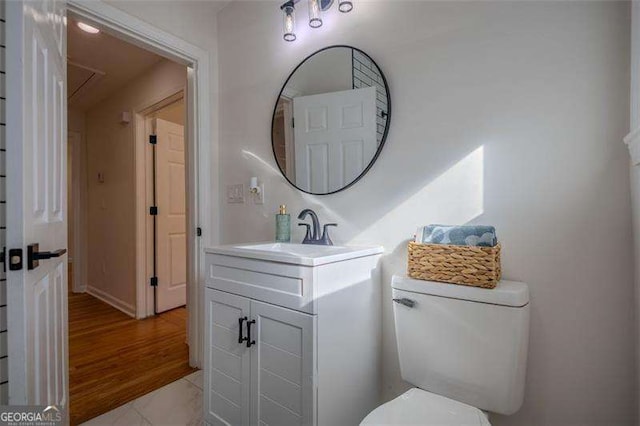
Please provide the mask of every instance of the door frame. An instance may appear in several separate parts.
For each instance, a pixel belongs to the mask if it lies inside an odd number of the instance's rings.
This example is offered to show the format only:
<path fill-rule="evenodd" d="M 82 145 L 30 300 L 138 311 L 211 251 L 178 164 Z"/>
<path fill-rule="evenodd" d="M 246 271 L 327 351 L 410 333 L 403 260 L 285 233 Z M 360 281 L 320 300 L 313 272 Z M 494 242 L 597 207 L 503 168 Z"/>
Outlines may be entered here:
<path fill-rule="evenodd" d="M 149 279 L 153 273 L 153 257 L 154 253 L 153 242 L 153 219 L 148 210 L 153 201 L 152 156 L 152 149 L 148 140 L 149 135 L 155 134 L 152 115 L 163 108 L 181 99 L 188 101 L 186 94 L 186 87 L 182 86 L 178 89 L 173 88 L 140 106 L 134 110 L 135 138 L 136 200 L 147 200 L 143 203 L 138 203 L 136 209 L 136 318 L 139 319 L 154 315 L 154 290 L 149 284 Z M 185 156 L 190 156 L 188 139 L 186 142 L 187 150 Z M 191 214 L 190 208 L 187 204 L 187 217 Z M 189 196 L 187 187 L 185 196 Z M 188 303 L 187 309 L 192 308 Z M 187 287 L 191 286 L 188 281 Z"/>
<path fill-rule="evenodd" d="M 86 271 L 86 236 L 82 233 L 86 228 L 84 225 L 86 218 L 86 211 L 85 207 L 86 195 L 86 187 L 82 184 L 86 182 L 86 165 L 83 160 L 85 156 L 83 140 L 84 134 L 76 131 L 68 131 L 67 142 L 73 146 L 71 154 L 72 168 L 71 173 L 72 205 L 74 222 L 68 226 L 73 226 L 74 231 L 72 261 L 73 266 L 72 273 L 73 278 L 71 291 L 76 293 L 86 292 L 86 282 L 87 278 Z"/>
<path fill-rule="evenodd" d="M 188 144 L 187 171 L 188 188 L 187 197 L 189 212 L 187 219 L 188 241 L 187 254 L 188 262 L 187 275 L 188 287 L 187 291 L 189 362 L 191 366 L 201 367 L 203 358 L 204 285 L 204 247 L 210 246 L 218 237 L 216 217 L 219 209 L 216 168 L 217 162 L 217 139 L 211 125 L 212 114 L 211 76 L 215 81 L 210 62 L 210 56 L 208 52 L 123 11 L 101 1 L 79 0 L 68 0 L 67 11 L 73 15 L 97 26 L 107 33 L 160 55 L 188 67 L 187 74 L 186 102 L 187 118 L 185 129 Z M 201 227 L 202 234 L 199 238 L 196 234 L 196 227 Z"/>

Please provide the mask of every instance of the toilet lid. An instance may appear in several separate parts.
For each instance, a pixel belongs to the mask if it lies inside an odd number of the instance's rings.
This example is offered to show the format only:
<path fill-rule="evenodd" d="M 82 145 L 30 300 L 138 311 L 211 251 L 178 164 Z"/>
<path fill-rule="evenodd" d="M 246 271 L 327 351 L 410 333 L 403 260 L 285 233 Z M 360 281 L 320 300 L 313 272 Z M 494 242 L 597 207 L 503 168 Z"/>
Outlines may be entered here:
<path fill-rule="evenodd" d="M 416 388 L 412 388 L 397 398 L 376 408 L 361 422 L 361 426 L 368 425 L 480 425 L 490 425 L 486 415 L 479 409 L 463 403 Z"/>

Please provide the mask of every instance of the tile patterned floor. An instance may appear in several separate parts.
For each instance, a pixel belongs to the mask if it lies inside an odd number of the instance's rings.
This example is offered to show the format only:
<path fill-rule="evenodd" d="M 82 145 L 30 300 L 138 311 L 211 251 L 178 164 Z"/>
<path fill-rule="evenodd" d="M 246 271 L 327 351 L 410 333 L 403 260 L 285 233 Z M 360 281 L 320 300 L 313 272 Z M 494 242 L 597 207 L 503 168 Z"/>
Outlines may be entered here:
<path fill-rule="evenodd" d="M 203 371 L 198 371 L 189 375 L 102 415 L 86 422 L 82 426 L 170 426 L 197 426 L 202 425 L 202 403 Z"/>

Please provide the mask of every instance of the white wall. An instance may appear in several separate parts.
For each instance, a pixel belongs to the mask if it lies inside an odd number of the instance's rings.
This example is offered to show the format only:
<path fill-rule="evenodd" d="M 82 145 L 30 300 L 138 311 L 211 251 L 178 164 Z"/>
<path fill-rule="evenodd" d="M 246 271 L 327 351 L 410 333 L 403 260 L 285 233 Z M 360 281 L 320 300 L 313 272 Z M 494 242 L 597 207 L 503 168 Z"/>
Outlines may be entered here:
<path fill-rule="evenodd" d="M 219 166 L 218 161 L 218 69 L 217 26 L 216 13 L 231 0 L 198 1 L 192 0 L 173 1 L 123 0 L 103 0 L 107 3 L 184 40 L 203 49 L 209 53 L 210 65 L 211 146 L 211 181 L 214 182 L 213 196 L 218 197 Z M 219 219 L 218 204 L 214 203 L 212 211 L 202 215 L 200 224 L 206 234 L 207 226 L 211 229 L 212 241 L 219 242 Z"/>
<path fill-rule="evenodd" d="M 86 114 L 87 180 L 87 244 L 88 248 L 87 265 L 88 292 L 101 297 L 128 313 L 135 314 L 136 298 L 136 212 L 135 208 L 136 192 L 136 175 L 134 151 L 135 138 L 134 123 L 124 124 L 120 123 L 120 115 L 124 110 L 133 114 L 182 90 L 186 84 L 186 67 L 167 60 L 163 60 L 100 103 L 88 110 Z M 100 172 L 104 177 L 104 183 L 97 180 Z"/>
<path fill-rule="evenodd" d="M 180 99 L 170 104 L 151 114 L 151 117 L 160 119 L 184 126 L 185 124 L 186 113 L 185 108 L 184 98 L 180 98 Z"/>
<path fill-rule="evenodd" d="M 344 49 L 332 49 L 325 51 L 320 54 L 308 59 L 291 77 L 287 84 L 287 88 L 296 92 L 296 96 L 305 96 L 353 89 L 353 74 L 352 49 L 342 48 Z"/>
<path fill-rule="evenodd" d="M 266 204 L 222 204 L 221 226 L 223 243 L 272 240 L 277 206 L 285 203 L 293 214 L 305 207 L 315 208 L 323 222 L 339 222 L 333 240 L 339 243 L 382 243 L 387 250 L 383 262 L 384 292 L 384 398 L 392 398 L 408 387 L 399 377 L 389 290 L 390 276 L 405 271 L 407 241 L 417 226 L 433 222 L 495 224 L 503 245 L 504 277 L 528 282 L 531 290 L 532 316 L 526 399 L 520 412 L 509 418 L 495 417 L 496 425 L 567 425 L 636 424 L 634 293 L 628 158 L 621 140 L 628 130 L 629 80 L 629 2 L 357 2 L 351 15 L 329 14 L 322 29 L 310 31 L 304 21 L 306 6 L 299 13 L 297 42 L 282 41 L 280 10 L 275 2 L 236 1 L 222 10 L 218 17 L 220 88 L 220 145 L 222 184 L 247 183 L 255 174 L 265 182 Z M 332 196 L 308 196 L 290 187 L 277 171 L 270 145 L 271 112 L 283 81 L 300 60 L 317 49 L 332 44 L 351 44 L 364 50 L 377 62 L 389 80 L 393 107 L 389 137 L 380 158 L 363 180 L 348 190 Z M 294 240 L 302 238 L 294 219 Z"/>
<path fill-rule="evenodd" d="M 68 132 L 74 132 L 83 134 L 85 131 L 85 120 L 86 122 L 85 112 L 74 108 L 68 108 Z"/>

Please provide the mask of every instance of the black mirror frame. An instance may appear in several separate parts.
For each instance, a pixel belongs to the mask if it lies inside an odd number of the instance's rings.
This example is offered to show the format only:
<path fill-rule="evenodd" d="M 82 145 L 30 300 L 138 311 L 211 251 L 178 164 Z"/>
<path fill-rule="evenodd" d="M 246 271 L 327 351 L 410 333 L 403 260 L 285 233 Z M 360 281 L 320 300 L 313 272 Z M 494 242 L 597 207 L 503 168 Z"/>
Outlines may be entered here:
<path fill-rule="evenodd" d="M 285 81 L 276 99 L 273 110 L 271 126 L 271 135 L 272 151 L 275 162 L 282 175 L 288 183 L 298 190 L 311 195 L 321 196 L 334 194 L 349 188 L 358 182 L 372 167 L 377 160 L 385 144 L 389 130 L 391 121 L 392 104 L 391 101 L 390 90 L 384 73 L 375 61 L 365 52 L 355 47 L 347 45 L 331 45 L 318 50 L 307 56 L 294 68 Z M 298 69 L 308 60 L 317 54 L 332 48 L 348 48 L 359 52 L 368 58 L 377 68 L 380 72 L 383 81 L 387 96 L 387 109 L 386 126 L 380 144 L 377 149 L 375 154 L 365 169 L 353 181 L 341 188 L 331 192 L 323 193 L 316 193 L 307 191 L 298 187 L 287 177 L 286 172 L 282 170 L 276 156 L 273 137 L 273 130 L 275 121 L 275 117 L 278 103 L 283 92 L 289 81 Z"/>

